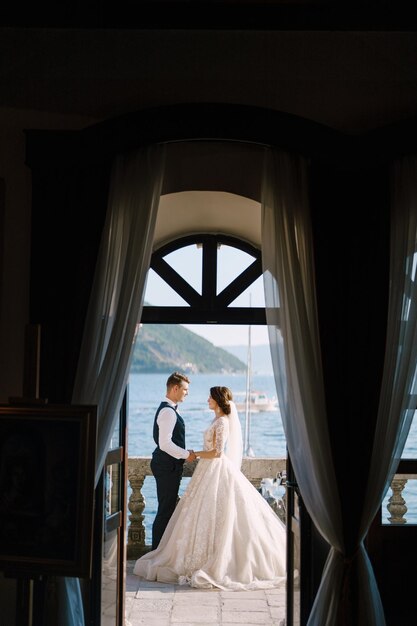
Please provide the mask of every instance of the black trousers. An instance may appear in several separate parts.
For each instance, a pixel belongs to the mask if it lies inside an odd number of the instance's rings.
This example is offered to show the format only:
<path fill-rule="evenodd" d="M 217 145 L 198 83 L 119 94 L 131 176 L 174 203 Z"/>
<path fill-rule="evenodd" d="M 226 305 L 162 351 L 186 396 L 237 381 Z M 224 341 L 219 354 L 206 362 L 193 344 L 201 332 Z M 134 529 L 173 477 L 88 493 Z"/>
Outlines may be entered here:
<path fill-rule="evenodd" d="M 168 467 L 165 463 L 162 467 L 152 459 L 150 466 L 156 481 L 158 508 L 152 528 L 152 551 L 157 548 L 167 525 L 174 511 L 177 502 L 179 489 L 182 476 L 183 464 L 173 461 Z"/>

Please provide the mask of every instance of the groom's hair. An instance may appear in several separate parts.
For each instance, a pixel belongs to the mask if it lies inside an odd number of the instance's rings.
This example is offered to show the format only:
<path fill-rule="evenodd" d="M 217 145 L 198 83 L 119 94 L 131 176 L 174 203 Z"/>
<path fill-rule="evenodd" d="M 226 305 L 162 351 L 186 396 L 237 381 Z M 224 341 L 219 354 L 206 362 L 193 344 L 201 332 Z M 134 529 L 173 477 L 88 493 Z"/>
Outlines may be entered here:
<path fill-rule="evenodd" d="M 175 385 L 181 385 L 183 381 L 184 382 L 190 383 L 190 379 L 185 375 L 179 372 L 173 372 L 168 378 L 166 383 L 167 389 L 168 389 Z"/>

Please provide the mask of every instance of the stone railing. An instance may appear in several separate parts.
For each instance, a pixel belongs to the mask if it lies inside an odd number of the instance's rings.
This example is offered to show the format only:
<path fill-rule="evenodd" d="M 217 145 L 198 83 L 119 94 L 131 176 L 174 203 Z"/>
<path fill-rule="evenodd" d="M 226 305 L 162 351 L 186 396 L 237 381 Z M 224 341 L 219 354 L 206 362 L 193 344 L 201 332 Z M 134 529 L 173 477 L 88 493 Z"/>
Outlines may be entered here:
<path fill-rule="evenodd" d="M 145 503 L 142 491 L 145 478 L 152 475 L 150 464 L 151 457 L 129 457 L 128 464 L 128 480 L 131 491 L 128 504 L 130 514 L 128 527 L 127 556 L 128 560 L 136 559 L 151 548 L 145 541 L 144 511 Z M 263 479 L 273 478 L 286 473 L 286 458 L 243 458 L 242 467 L 243 473 L 254 486 L 259 490 Z M 405 516 L 408 509 L 402 494 L 408 480 L 417 479 L 417 474 L 396 474 L 391 484 L 392 494 L 388 501 L 387 507 L 389 514 L 388 520 L 390 524 L 400 525 L 408 523 Z M 192 477 L 197 461 L 191 464 L 184 464 L 183 477 Z M 279 508 L 279 503 L 272 501 L 271 506 L 282 519 L 282 512 Z"/>
<path fill-rule="evenodd" d="M 404 499 L 402 493 L 408 481 L 408 480 L 417 479 L 417 474 L 396 474 L 393 479 L 390 486 L 392 493 L 388 501 L 387 508 L 390 515 L 388 518 L 389 524 L 406 524 L 408 520 L 404 517 L 407 512 L 408 508 Z"/>
<path fill-rule="evenodd" d="M 129 515 L 129 522 L 127 530 L 127 560 L 136 559 L 149 550 L 150 546 L 146 545 L 145 538 L 144 513 L 145 503 L 142 491 L 145 478 L 152 475 L 150 464 L 151 457 L 128 457 L 128 480 L 131 491 L 128 503 Z M 260 489 L 262 480 L 266 478 L 275 478 L 286 471 L 286 459 L 264 458 L 253 458 L 245 457 L 242 463 L 242 471 L 255 488 Z M 191 477 L 198 461 L 191 463 L 184 463 L 183 477 Z"/>

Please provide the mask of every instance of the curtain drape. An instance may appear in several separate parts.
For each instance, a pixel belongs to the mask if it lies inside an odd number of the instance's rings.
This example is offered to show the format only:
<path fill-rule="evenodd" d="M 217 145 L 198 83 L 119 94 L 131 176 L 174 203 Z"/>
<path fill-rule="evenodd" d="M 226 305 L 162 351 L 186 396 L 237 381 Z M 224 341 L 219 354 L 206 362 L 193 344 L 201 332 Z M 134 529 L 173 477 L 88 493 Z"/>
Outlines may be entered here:
<path fill-rule="evenodd" d="M 371 565 L 362 542 L 363 537 L 358 537 L 357 548 L 353 554 L 345 554 L 343 527 L 350 521 L 343 518 L 339 491 L 332 458 L 332 453 L 327 423 L 316 305 L 312 233 L 310 219 L 307 164 L 304 158 L 274 150 L 266 151 L 262 200 L 262 246 L 266 307 L 274 372 L 288 448 L 303 501 L 316 527 L 330 545 L 330 550 L 318 592 L 308 622 L 309 626 L 339 626 L 343 623 L 352 626 L 381 626 L 385 623 L 382 606 Z M 351 617 L 352 605 L 355 618 Z"/>
<path fill-rule="evenodd" d="M 149 267 L 158 206 L 162 187 L 165 159 L 165 146 L 151 146 L 135 152 L 116 157 L 112 170 L 107 211 L 85 326 L 72 399 L 74 404 L 98 405 L 98 422 L 95 483 L 99 480 L 125 390 L 134 346 L 137 326 L 140 319 L 147 273 Z M 66 626 L 83 626 L 81 589 L 78 579 L 65 579 L 61 595 L 59 623 Z"/>
<path fill-rule="evenodd" d="M 391 169 L 391 220 L 389 300 L 384 372 L 367 489 L 366 505 L 363 512 L 362 531 L 364 535 L 378 510 L 396 471 L 406 442 L 417 403 L 417 383 L 416 379 L 417 347 L 417 156 L 409 156 L 395 162 Z"/>
<path fill-rule="evenodd" d="M 118 156 L 114 164 L 109 192 L 108 210 L 103 232 L 76 375 L 72 401 L 76 404 L 98 404 L 98 427 L 96 465 L 96 485 L 100 476 L 126 385 L 134 345 L 136 329 L 140 316 L 147 272 L 149 268 L 155 225 L 163 178 L 165 150 L 163 146 L 152 146 L 131 154 Z"/>

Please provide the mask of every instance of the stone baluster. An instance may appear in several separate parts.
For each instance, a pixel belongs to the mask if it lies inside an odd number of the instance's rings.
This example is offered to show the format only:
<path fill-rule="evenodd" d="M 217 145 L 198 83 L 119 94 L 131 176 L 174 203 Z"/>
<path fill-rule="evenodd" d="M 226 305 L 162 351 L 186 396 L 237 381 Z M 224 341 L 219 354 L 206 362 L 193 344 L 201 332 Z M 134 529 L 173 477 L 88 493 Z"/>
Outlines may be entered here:
<path fill-rule="evenodd" d="M 144 517 L 143 512 L 146 504 L 142 493 L 142 489 L 146 475 L 146 471 L 141 471 L 129 464 L 128 473 L 128 478 L 131 489 L 131 494 L 129 498 L 128 507 L 130 512 L 129 519 L 130 523 L 128 529 L 127 556 L 127 560 L 134 560 L 138 558 L 150 549 L 145 543 L 145 536 Z"/>
<path fill-rule="evenodd" d="M 254 487 L 255 487 L 259 492 L 261 488 L 262 478 L 256 477 L 251 476 L 250 478 L 249 476 L 249 480 Z"/>
<path fill-rule="evenodd" d="M 407 479 L 395 477 L 394 478 L 391 483 L 392 494 L 389 500 L 387 507 L 390 514 L 389 520 L 391 524 L 405 524 L 407 520 L 404 516 L 408 509 L 402 496 L 402 492 L 408 482 Z"/>

